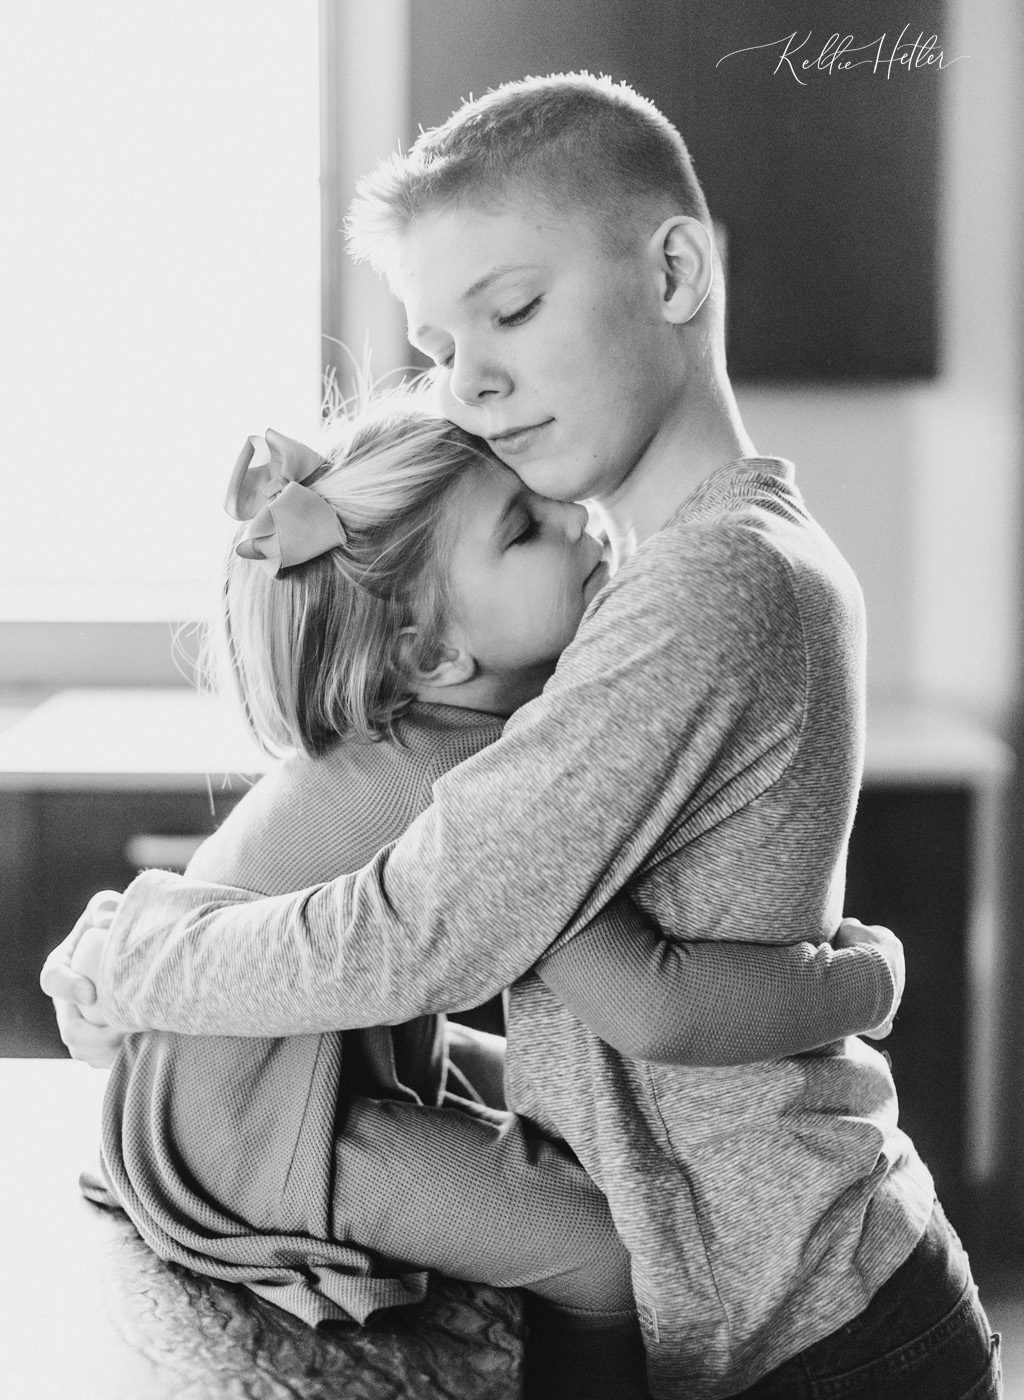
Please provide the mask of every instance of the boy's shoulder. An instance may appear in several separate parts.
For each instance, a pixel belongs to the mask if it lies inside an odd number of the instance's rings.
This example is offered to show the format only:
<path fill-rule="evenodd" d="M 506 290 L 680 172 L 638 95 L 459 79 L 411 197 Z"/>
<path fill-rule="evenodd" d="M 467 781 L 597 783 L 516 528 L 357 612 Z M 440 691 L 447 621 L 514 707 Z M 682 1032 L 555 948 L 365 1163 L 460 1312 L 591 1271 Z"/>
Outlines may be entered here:
<path fill-rule="evenodd" d="M 599 599 L 604 608 L 603 627 L 621 629 L 629 618 L 644 619 L 647 626 L 670 625 L 677 633 L 706 626 L 719 631 L 730 618 L 771 618 L 780 628 L 787 613 L 796 610 L 790 553 L 754 520 L 724 515 L 714 518 L 671 521 L 624 562 Z"/>
<path fill-rule="evenodd" d="M 846 590 L 856 585 L 851 571 L 832 541 L 809 513 L 794 481 L 792 465 L 782 459 L 746 459 L 715 472 L 622 567 L 611 585 L 623 589 L 635 607 L 673 609 L 677 617 L 691 613 L 782 611 L 799 605 L 799 596 L 809 588 Z"/>
<path fill-rule="evenodd" d="M 862 601 L 856 579 L 834 544 L 808 513 L 786 463 L 758 460 L 718 471 L 658 532 L 651 536 L 621 568 L 592 603 L 576 641 L 567 654 L 568 666 L 580 674 L 604 674 L 617 668 L 645 677 L 644 683 L 676 688 L 688 676 L 713 676 L 742 693 L 759 691 L 770 672 L 774 694 L 801 695 L 807 671 L 816 656 L 835 653 L 839 644 L 850 647 L 863 630 Z"/>

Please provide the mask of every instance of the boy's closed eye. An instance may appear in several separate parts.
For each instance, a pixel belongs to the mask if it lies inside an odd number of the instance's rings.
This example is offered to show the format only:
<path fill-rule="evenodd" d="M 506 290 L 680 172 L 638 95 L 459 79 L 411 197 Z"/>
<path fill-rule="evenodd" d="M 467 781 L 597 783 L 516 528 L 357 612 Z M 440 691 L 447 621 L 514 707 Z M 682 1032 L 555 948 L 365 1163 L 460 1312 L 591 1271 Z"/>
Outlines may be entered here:
<path fill-rule="evenodd" d="M 513 328 L 525 323 L 538 309 L 543 299 L 542 295 L 538 295 L 533 300 L 511 312 L 496 317 L 497 324 L 503 328 Z M 455 354 L 454 348 L 441 355 L 432 356 L 435 369 L 451 370 L 454 360 Z"/>
<path fill-rule="evenodd" d="M 512 312 L 498 317 L 498 324 L 504 327 L 516 326 L 526 321 L 539 307 L 544 297 L 539 295 L 523 306 Z"/>

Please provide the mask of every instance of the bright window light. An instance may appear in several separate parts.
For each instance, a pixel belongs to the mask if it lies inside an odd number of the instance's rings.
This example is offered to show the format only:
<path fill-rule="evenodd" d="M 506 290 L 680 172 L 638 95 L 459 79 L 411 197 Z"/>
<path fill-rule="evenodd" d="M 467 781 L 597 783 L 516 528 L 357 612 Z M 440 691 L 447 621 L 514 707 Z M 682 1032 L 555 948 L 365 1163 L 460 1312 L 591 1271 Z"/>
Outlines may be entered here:
<path fill-rule="evenodd" d="M 5 0 L 0 19 L 0 160 L 0 373 L 3 383 L 0 472 L 0 619 L 187 619 L 204 613 L 230 531 L 220 501 L 244 437 L 271 426 L 298 438 L 317 434 L 320 395 L 318 7 L 315 0 L 189 0 L 159 6 L 126 0 Z"/>

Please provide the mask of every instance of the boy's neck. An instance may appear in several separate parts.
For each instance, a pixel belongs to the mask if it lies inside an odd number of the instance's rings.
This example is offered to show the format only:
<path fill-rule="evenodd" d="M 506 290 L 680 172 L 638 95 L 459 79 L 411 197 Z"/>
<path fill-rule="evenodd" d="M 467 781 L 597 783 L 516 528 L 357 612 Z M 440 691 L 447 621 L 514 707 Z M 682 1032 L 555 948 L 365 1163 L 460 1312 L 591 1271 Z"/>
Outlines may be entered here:
<path fill-rule="evenodd" d="M 744 428 L 728 377 L 723 374 L 694 391 L 681 393 L 677 406 L 626 479 L 612 496 L 597 502 L 612 548 L 613 568 L 666 524 L 678 509 L 711 474 L 737 458 L 757 455 L 754 445 Z"/>

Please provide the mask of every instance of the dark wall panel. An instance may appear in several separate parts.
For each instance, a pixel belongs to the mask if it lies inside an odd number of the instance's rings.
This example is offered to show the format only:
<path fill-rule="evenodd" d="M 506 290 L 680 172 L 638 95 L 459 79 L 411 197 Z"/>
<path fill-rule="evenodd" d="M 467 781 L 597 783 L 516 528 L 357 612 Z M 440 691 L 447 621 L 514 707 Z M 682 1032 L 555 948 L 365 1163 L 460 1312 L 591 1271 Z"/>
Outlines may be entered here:
<path fill-rule="evenodd" d="M 941 95 L 952 75 L 935 66 L 903 67 L 803 73 L 802 87 L 785 64 L 775 73 L 784 45 L 718 61 L 734 50 L 811 33 L 798 57 L 818 56 L 834 31 L 875 47 L 856 57 L 890 56 L 905 25 L 904 44 L 935 34 L 943 41 L 943 5 L 935 0 L 866 0 L 836 6 L 816 0 L 659 0 L 628 4 L 597 0 L 413 0 L 411 110 L 414 127 L 442 121 L 462 98 L 523 75 L 584 67 L 631 81 L 677 124 L 688 143 L 716 218 L 727 232 L 730 299 L 730 364 L 737 379 L 789 381 L 856 381 L 926 377 L 938 370 L 936 239 Z"/>

